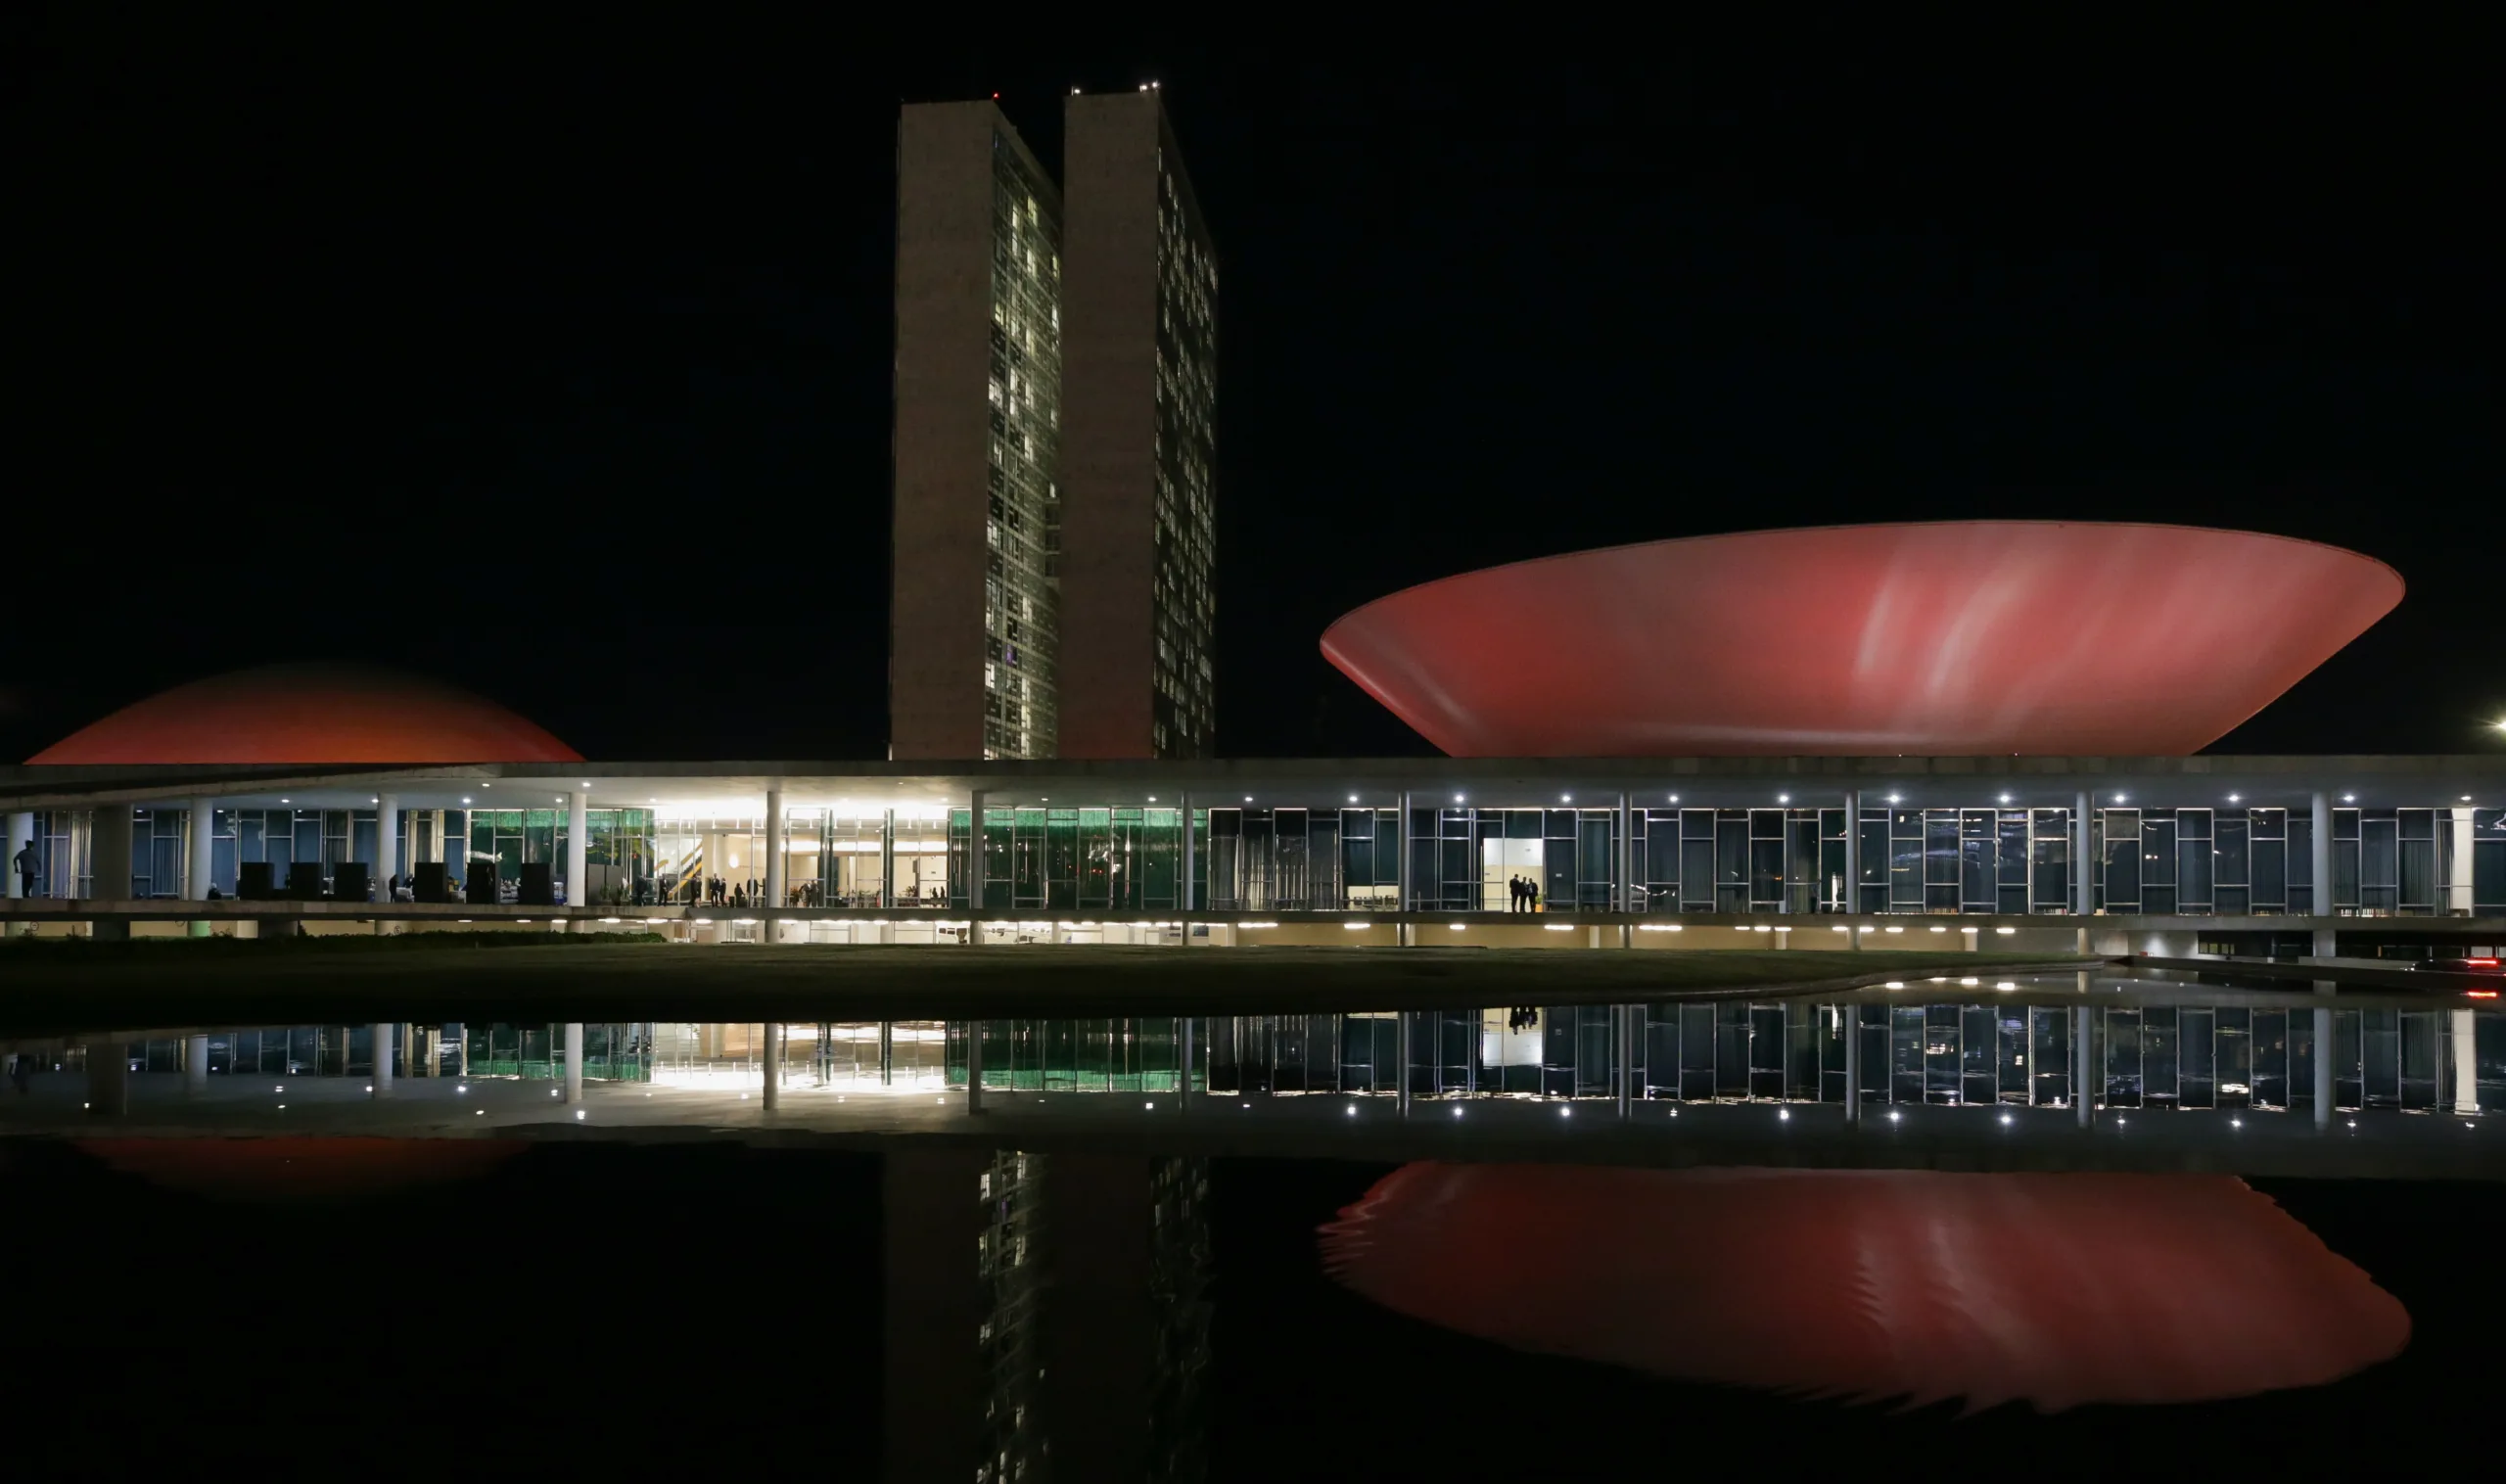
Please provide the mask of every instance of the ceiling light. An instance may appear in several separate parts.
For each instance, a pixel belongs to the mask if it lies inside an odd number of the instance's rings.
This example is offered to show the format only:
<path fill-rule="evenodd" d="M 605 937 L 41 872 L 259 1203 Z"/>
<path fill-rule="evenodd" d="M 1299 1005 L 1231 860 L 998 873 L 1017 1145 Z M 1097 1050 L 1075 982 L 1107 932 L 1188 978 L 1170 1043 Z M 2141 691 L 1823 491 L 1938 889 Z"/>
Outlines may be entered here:
<path fill-rule="evenodd" d="M 1679 795 L 1673 794 L 1668 796 L 1668 802 L 1674 804 L 1679 803 Z"/>
<path fill-rule="evenodd" d="M 1999 795 L 1999 803 L 2006 805 L 2012 802 L 2012 796 L 2006 793 Z"/>
<path fill-rule="evenodd" d="M 1779 794 L 1778 801 L 1781 804 L 1787 804 L 1789 800 L 1789 794 Z"/>
<path fill-rule="evenodd" d="M 1887 801 L 1892 804 L 1901 802 L 1901 796 L 1893 793 L 1887 796 Z"/>
<path fill-rule="evenodd" d="M 2343 797 L 2344 803 L 2354 803 L 2354 794 L 2344 793 Z"/>

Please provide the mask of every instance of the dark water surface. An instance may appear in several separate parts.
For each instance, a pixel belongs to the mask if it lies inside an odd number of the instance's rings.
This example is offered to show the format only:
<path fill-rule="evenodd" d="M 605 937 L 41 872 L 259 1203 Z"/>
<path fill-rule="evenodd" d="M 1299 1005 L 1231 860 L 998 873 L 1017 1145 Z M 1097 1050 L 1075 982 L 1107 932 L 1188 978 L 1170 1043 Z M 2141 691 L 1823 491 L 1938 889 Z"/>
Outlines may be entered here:
<path fill-rule="evenodd" d="M 882 1170 L 876 1156 L 714 1144 L 515 1143 L 448 1170 L 402 1162 L 308 1203 L 302 1170 L 260 1181 L 234 1140 L 204 1141 L 172 1163 L 38 1138 L 0 1143 L 19 1401 L 11 1459 L 31 1476 L 186 1471 L 287 1477 L 598 1476 L 709 1478 L 761 1472 L 877 1478 L 883 1456 Z M 1325 1275 L 1316 1232 L 1396 1167 L 1325 1160 L 1210 1161 L 1207 1364 L 1197 1415 L 1212 1479 L 1685 1476 L 1784 1479 L 1814 1471 L 2050 1477 L 2223 1472 L 2261 1477 L 2494 1467 L 2492 1361 L 2506 1309 L 2490 1256 L 2506 1219 L 2506 1185 L 2259 1182 L 2256 1185 L 2408 1310 L 2413 1334 L 2400 1357 L 2329 1385 L 2196 1406 L 2086 1406 L 2047 1417 L 2018 1403 L 1962 1418 L 1956 1402 L 1906 1412 L 1652 1378 L 1592 1362 L 1521 1352 L 1378 1308 Z M 1491 1255 L 1485 1277 L 1492 1302 L 1572 1291 L 1555 1251 Z M 2214 1337 L 2227 1351 L 2259 1339 L 2231 1331 Z"/>

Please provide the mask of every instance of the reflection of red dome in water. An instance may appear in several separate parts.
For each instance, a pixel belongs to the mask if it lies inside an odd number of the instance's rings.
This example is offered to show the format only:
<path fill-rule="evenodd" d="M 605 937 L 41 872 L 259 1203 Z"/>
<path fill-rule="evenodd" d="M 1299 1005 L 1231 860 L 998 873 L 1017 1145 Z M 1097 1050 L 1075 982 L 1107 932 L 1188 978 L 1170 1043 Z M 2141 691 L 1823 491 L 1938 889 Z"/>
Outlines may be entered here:
<path fill-rule="evenodd" d="M 362 1198 L 419 1186 L 456 1183 L 485 1175 L 528 1146 L 520 1140 L 487 1139 L 347 1137 L 270 1137 L 262 1138 L 133 1138 L 77 1140 L 77 1147 L 120 1171 L 167 1188 L 247 1201 L 313 1201 Z"/>
<path fill-rule="evenodd" d="M 28 761 L 37 765 L 203 764 L 401 764 L 578 762 L 581 756 L 539 727 L 481 697 L 424 678 L 360 666 L 266 666 L 189 682 L 132 704 L 77 731 Z"/>
<path fill-rule="evenodd" d="M 1525 1350 L 1601 1361 L 1667 1377 L 1920 1405 L 1962 1396 L 1975 1410 L 2020 1398 L 2049 1413 L 2087 1403 L 2187 1403 L 2329 1382 L 2400 1352 L 2411 1328 L 2401 1305 L 2262 1195 L 2231 1177 L 1741 1170 L 1650 1171 L 1567 1167 L 1414 1164 L 1393 1173 L 1323 1230 L 1325 1262 L 1339 1281 L 1394 1311 Z"/>
<path fill-rule="evenodd" d="M 2246 720 L 2396 606 L 2404 584 L 2385 564 L 2336 547 L 2256 533 L 2163 526 L 2044 522 L 1947 522 L 1772 531 L 1634 544 L 1502 566 L 1411 587 L 1346 614 L 1322 638 L 1323 656 L 1437 746 L 1456 757 L 2189 755 Z"/>

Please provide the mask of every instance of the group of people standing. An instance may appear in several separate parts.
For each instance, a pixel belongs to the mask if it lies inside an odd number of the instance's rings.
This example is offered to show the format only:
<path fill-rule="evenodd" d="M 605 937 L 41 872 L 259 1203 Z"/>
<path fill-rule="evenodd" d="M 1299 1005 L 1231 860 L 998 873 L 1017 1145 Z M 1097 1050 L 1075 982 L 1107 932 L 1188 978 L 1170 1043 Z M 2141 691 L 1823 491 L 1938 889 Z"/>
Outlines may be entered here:
<path fill-rule="evenodd" d="M 1538 912 L 1541 891 L 1537 882 L 1524 876 L 1516 875 L 1509 878 L 1508 885 L 1510 896 L 1509 912 Z"/>

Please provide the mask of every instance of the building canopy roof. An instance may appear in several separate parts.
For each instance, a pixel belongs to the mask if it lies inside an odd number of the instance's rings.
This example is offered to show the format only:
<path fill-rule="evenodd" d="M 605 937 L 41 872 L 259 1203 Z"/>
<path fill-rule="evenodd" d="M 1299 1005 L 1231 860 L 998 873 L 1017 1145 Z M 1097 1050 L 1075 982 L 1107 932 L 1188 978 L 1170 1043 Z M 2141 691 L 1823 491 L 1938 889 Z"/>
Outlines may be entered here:
<path fill-rule="evenodd" d="M 187 683 L 144 699 L 86 726 L 28 760 L 37 765 L 129 765 L 427 763 L 571 763 L 581 756 L 531 721 L 476 695 L 429 679 L 381 669 L 327 665 L 282 665 L 244 670 Z"/>
<path fill-rule="evenodd" d="M 2402 579 L 2380 561 L 2331 546 L 2265 534 L 2159 525 L 1990 521 L 1798 529 L 1656 541 L 1506 565 L 1408 588 L 1347 614 L 1322 637 L 1324 657 L 1436 745 L 1455 757 L 1961 756 L 2186 756 L 2241 724 L 2392 609 L 2404 595 Z"/>

